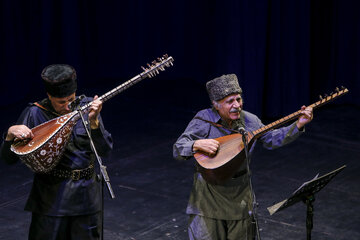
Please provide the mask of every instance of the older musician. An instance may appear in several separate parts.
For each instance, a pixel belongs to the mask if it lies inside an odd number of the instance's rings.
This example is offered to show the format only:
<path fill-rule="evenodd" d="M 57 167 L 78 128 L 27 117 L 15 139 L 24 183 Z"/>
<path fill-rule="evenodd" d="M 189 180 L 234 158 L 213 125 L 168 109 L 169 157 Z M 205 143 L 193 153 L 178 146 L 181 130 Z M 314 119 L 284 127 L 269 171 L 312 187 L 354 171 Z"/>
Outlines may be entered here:
<path fill-rule="evenodd" d="M 255 235 L 252 212 L 252 199 L 247 172 L 246 162 L 244 160 L 242 165 L 236 173 L 222 184 L 216 185 L 207 183 L 199 172 L 195 172 L 193 186 L 186 211 L 189 216 L 188 234 L 190 239 L 203 240 L 247 240 L 254 239 Z M 173 146 L 173 154 L 176 159 L 184 160 L 190 158 L 198 151 L 205 153 L 210 156 L 214 156 L 219 148 L 219 142 L 215 139 L 232 133 L 229 129 L 237 130 L 243 128 L 247 131 L 254 131 L 264 126 L 259 118 L 243 109 L 242 91 L 235 74 L 224 75 L 207 82 L 206 87 L 213 107 L 199 111 Z M 259 139 L 267 149 L 273 149 L 294 141 L 304 130 L 304 125 L 312 121 L 312 108 L 303 106 L 301 110 L 302 115 L 292 124 L 266 133 Z M 254 150 L 255 142 L 250 151 Z"/>
<path fill-rule="evenodd" d="M 100 185 L 94 170 L 95 157 L 91 149 L 89 140 L 82 122 L 78 121 L 74 127 L 69 141 L 58 165 L 52 170 L 45 174 L 35 173 L 31 192 L 25 207 L 26 211 L 32 212 L 32 218 L 29 233 L 29 239 L 45 240 L 52 239 L 99 239 L 101 232 L 101 206 Z M 41 75 L 48 97 L 38 102 L 30 104 L 22 113 L 16 124 L 8 129 L 1 147 L 1 158 L 8 163 L 15 163 L 19 159 L 9 148 L 15 139 L 29 139 L 33 138 L 32 128 L 59 116 L 70 112 L 68 104 L 76 99 L 77 81 L 76 73 L 74 68 L 65 64 L 55 64 L 45 68 Z M 112 139 L 110 133 L 105 130 L 100 114 L 102 103 L 95 95 L 94 99 L 86 97 L 79 102 L 81 106 L 94 100 L 91 105 L 89 114 L 84 116 L 85 120 L 89 122 L 90 130 L 96 149 L 101 156 L 107 155 L 112 148 Z"/>

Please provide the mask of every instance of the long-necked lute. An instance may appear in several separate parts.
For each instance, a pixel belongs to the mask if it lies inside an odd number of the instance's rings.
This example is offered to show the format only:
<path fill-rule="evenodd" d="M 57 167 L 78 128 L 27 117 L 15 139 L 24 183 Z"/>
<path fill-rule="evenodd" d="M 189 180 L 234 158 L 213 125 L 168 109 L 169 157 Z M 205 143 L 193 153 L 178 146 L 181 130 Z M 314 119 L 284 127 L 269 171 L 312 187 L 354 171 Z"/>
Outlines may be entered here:
<path fill-rule="evenodd" d="M 220 184 L 232 177 L 239 169 L 245 159 L 244 142 L 243 144 L 242 134 L 238 133 L 232 134 L 217 138 L 215 139 L 220 142 L 217 154 L 212 158 L 205 153 L 201 152 L 196 152 L 194 156 L 198 164 L 198 168 L 204 179 L 211 184 Z M 251 148 L 256 139 L 260 137 L 267 132 L 301 116 L 301 110 L 300 110 L 291 114 L 254 131 L 249 131 L 246 136 L 249 149 Z M 311 105 L 310 106 L 314 109 L 323 105 L 334 99 L 347 93 L 349 89 L 343 88 L 340 90 L 336 87 L 336 92 L 324 98 L 320 96 L 320 100 Z"/>
<path fill-rule="evenodd" d="M 32 139 L 22 140 L 15 140 L 10 149 L 33 171 L 39 173 L 45 173 L 51 171 L 59 162 L 64 151 L 65 147 L 69 140 L 73 127 L 80 118 L 79 110 L 84 114 L 88 112 L 92 102 L 90 102 L 76 110 L 48 121 L 31 129 L 34 136 Z M 143 72 L 103 95 L 97 98 L 103 102 L 113 97 L 131 86 L 148 77 L 153 77 L 161 71 L 164 71 L 166 67 L 172 66 L 174 59 L 170 56 L 164 55 L 163 57 L 159 58 L 146 68 L 142 67 Z"/>

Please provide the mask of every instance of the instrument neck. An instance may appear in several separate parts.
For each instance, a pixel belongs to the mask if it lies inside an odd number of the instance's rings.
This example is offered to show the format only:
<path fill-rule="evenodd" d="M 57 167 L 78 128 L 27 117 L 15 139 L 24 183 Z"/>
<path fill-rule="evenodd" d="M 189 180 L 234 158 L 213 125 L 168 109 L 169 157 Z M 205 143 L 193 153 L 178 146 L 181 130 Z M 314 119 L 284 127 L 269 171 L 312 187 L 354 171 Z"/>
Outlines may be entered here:
<path fill-rule="evenodd" d="M 259 137 L 260 137 L 267 132 L 284 124 L 297 118 L 301 115 L 301 110 L 298 111 L 293 113 L 285 117 L 271 123 L 263 127 L 252 132 L 254 136 L 255 139 Z"/>
<path fill-rule="evenodd" d="M 139 74 L 131 79 L 122 84 L 108 92 L 99 97 L 98 100 L 102 101 L 103 103 L 113 97 L 127 89 L 140 81 L 147 77 L 147 75 L 142 73 L 143 74 Z M 80 108 L 81 111 L 83 112 L 87 112 L 89 107 L 90 107 L 93 102 L 94 101 L 91 101 Z"/>
<path fill-rule="evenodd" d="M 261 136 L 265 133 L 284 124 L 297 118 L 301 115 L 301 110 L 298 111 L 293 113 L 276 121 L 269 124 L 259 129 L 252 132 L 252 135 L 253 133 L 255 139 Z M 315 109 L 326 104 L 327 103 L 342 95 L 347 93 L 348 89 L 344 88 L 346 89 L 344 89 L 324 98 L 314 103 L 309 106 Z"/>
<path fill-rule="evenodd" d="M 148 64 L 148 68 L 141 67 L 144 71 L 136 76 L 115 88 L 108 92 L 98 98 L 100 101 L 104 102 L 115 96 L 125 90 L 144 79 L 148 77 L 150 78 L 156 76 L 156 74 L 159 74 L 159 71 L 165 71 L 165 67 L 168 67 L 173 65 L 173 63 L 174 59 L 166 54 L 164 56 L 152 62 L 152 65 Z M 93 100 L 80 108 L 80 111 L 85 112 L 92 104 L 94 100 Z"/>

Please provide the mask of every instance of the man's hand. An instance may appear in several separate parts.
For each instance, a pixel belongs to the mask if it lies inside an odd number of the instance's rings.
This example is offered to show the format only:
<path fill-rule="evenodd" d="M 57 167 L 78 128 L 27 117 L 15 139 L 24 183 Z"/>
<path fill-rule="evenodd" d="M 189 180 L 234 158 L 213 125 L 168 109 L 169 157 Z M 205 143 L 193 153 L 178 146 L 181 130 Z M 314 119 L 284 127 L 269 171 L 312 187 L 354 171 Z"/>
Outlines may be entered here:
<path fill-rule="evenodd" d="M 32 132 L 27 126 L 23 125 L 12 125 L 8 130 L 7 135 L 5 140 L 7 141 L 11 141 L 15 138 L 22 139 L 20 140 L 26 139 L 30 139 L 34 137 L 33 133 Z"/>
<path fill-rule="evenodd" d="M 95 94 L 94 99 L 90 107 L 89 117 L 90 125 L 91 129 L 97 129 L 99 126 L 99 121 L 98 117 L 102 108 L 102 101 L 98 100 L 98 96 L 96 95 Z"/>
<path fill-rule="evenodd" d="M 301 114 L 299 118 L 298 119 L 296 124 L 298 129 L 300 129 L 305 125 L 310 122 L 313 118 L 313 108 L 311 107 L 302 106 L 301 109 Z"/>
<path fill-rule="evenodd" d="M 198 139 L 200 140 L 196 140 L 193 145 L 193 150 L 194 152 L 199 151 L 201 151 L 209 155 L 210 156 L 215 156 L 219 147 L 219 143 L 217 140 L 211 139 Z"/>

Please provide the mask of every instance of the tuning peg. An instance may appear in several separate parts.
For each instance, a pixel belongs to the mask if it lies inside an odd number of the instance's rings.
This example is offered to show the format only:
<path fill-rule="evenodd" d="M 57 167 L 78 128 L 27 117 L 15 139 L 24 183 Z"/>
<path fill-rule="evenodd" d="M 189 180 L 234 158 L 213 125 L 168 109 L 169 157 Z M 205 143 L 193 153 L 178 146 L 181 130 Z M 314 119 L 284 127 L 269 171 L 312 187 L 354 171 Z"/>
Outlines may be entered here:
<path fill-rule="evenodd" d="M 167 56 L 169 55 L 165 54 L 162 56 L 166 59 L 169 57 Z"/>
<path fill-rule="evenodd" d="M 145 71 L 147 70 L 145 67 L 141 66 L 142 70 Z"/>
<path fill-rule="evenodd" d="M 336 87 L 335 90 L 335 92 L 339 93 L 339 91 L 340 91 L 338 87 Z"/>
<path fill-rule="evenodd" d="M 152 61 L 153 66 L 154 65 L 158 64 L 157 63 L 156 60 Z"/>
<path fill-rule="evenodd" d="M 345 87 L 343 86 L 341 86 L 341 90 L 345 90 Z"/>
<path fill-rule="evenodd" d="M 331 96 L 335 93 L 331 92 L 330 95 Z"/>
<path fill-rule="evenodd" d="M 329 96 L 326 94 L 324 94 L 324 97 L 327 98 Z"/>
<path fill-rule="evenodd" d="M 320 100 L 324 100 L 323 99 L 322 95 L 319 95 Z"/>

